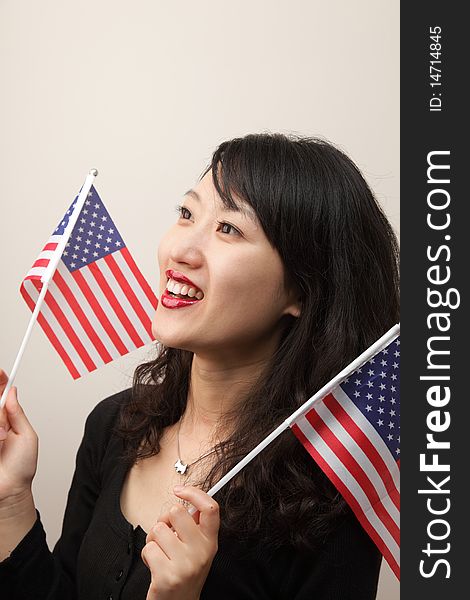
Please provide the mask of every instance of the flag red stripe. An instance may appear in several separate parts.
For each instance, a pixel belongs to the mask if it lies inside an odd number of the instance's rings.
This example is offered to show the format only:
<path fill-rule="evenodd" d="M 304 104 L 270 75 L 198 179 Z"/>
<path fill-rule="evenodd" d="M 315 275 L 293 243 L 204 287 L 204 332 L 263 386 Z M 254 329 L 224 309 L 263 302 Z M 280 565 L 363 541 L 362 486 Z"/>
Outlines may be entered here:
<path fill-rule="evenodd" d="M 45 296 L 44 301 L 58 321 L 64 332 L 79 355 L 89 372 L 97 368 L 81 341 L 69 323 L 67 318 L 51 293 L 48 289 Z M 39 292 L 42 286 L 38 281 L 32 281 Z"/>
<path fill-rule="evenodd" d="M 85 331 L 93 345 L 99 354 L 104 363 L 112 362 L 112 358 L 102 342 L 82 309 L 78 304 L 77 300 L 59 271 L 56 271 L 54 275 L 53 280 L 56 284 L 64 296 L 67 302 Z"/>
<path fill-rule="evenodd" d="M 400 579 L 400 568 L 393 555 L 384 541 L 365 515 L 359 503 L 349 489 L 336 474 L 335 472 L 316 450 L 311 443 L 298 426 L 294 423 L 291 428 L 304 447 L 332 482 L 350 506 L 359 521 L 376 545 L 385 558 L 398 579 Z"/>
<path fill-rule="evenodd" d="M 57 242 L 48 242 L 44 247 L 42 251 L 53 251 L 57 248 L 58 244 Z"/>
<path fill-rule="evenodd" d="M 135 329 L 106 280 L 103 274 L 96 263 L 90 263 L 88 267 L 108 301 L 113 308 L 116 314 L 136 347 L 141 347 L 144 343 Z"/>
<path fill-rule="evenodd" d="M 399 528 L 393 520 L 383 504 L 374 486 L 361 466 L 337 436 L 333 432 L 318 414 L 314 408 L 305 415 L 308 421 L 330 449 L 346 467 L 348 471 L 352 474 L 363 490 L 369 500 L 374 511 L 389 531 L 395 541 L 399 544 L 400 535 Z"/>
<path fill-rule="evenodd" d="M 148 334 L 151 335 L 151 323 L 150 319 L 130 285 L 114 258 L 112 254 L 108 254 L 104 259 L 127 298 Z"/>
<path fill-rule="evenodd" d="M 122 357 L 129 352 L 118 334 L 93 293 L 79 269 L 72 272 L 72 276 L 87 300 L 112 342 Z"/>
<path fill-rule="evenodd" d="M 74 379 L 78 379 L 80 375 L 73 362 L 67 353 L 44 317 L 40 312 L 37 318 L 38 322 L 46 335 L 68 369 L 73 378 Z M 35 310 L 35 303 L 22 284 L 20 291 L 25 301 L 32 312 Z"/>
<path fill-rule="evenodd" d="M 146 280 L 143 276 L 127 248 L 127 246 L 121 250 L 121 254 L 125 260 L 132 272 L 134 276 L 143 290 L 152 306 L 156 308 L 158 302 L 156 297 L 154 293 Z"/>
<path fill-rule="evenodd" d="M 343 407 L 333 394 L 328 394 L 323 400 L 324 404 L 343 426 L 357 444 L 364 452 L 371 462 L 380 476 L 393 502 L 399 511 L 400 505 L 400 495 L 391 476 L 387 477 L 383 474 L 389 474 L 389 470 L 381 455 L 368 437 L 359 427 Z"/>
<path fill-rule="evenodd" d="M 31 268 L 34 268 L 47 267 L 50 262 L 50 259 L 46 259 L 42 258 L 35 261 Z"/>
<path fill-rule="evenodd" d="M 41 281 L 41 276 L 38 274 L 35 275 L 29 275 L 25 277 L 23 281 L 30 280 L 34 281 L 35 280 Z"/>

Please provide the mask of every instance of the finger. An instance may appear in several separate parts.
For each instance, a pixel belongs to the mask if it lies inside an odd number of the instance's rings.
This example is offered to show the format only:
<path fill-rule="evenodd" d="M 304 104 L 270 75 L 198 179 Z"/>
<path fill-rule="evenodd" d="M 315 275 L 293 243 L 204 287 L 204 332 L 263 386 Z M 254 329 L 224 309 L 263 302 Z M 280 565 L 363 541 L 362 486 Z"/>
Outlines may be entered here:
<path fill-rule="evenodd" d="M 186 508 L 180 505 L 174 505 L 170 510 L 168 514 L 168 518 L 170 525 L 176 533 L 179 539 L 183 542 L 188 542 L 198 534 L 198 528 L 193 518 L 189 513 Z"/>
<path fill-rule="evenodd" d="M 1 368 L 0 370 L 0 398 L 1 398 L 8 382 L 8 375 Z M 1 426 L 3 422 L 2 418 L 2 414 L 3 416 L 5 409 L 3 405 L 0 410 L 0 426 Z"/>
<path fill-rule="evenodd" d="M 146 538 L 147 543 L 154 541 L 157 544 L 169 559 L 175 558 L 179 551 L 181 543 L 167 525 L 161 522 L 157 522 L 155 526 L 151 529 Z"/>
<path fill-rule="evenodd" d="M 171 526 L 170 516 L 168 511 L 164 513 L 163 513 L 158 517 L 157 521 L 160 521 L 167 524 L 169 526 Z"/>
<path fill-rule="evenodd" d="M 170 511 L 167 511 L 163 513 L 158 517 L 157 522 L 163 522 L 167 524 L 171 529 L 172 525 L 170 514 Z M 178 503 L 179 504 L 177 504 L 173 506 L 183 507 L 183 505 Z M 186 509 L 184 509 L 187 513 Z"/>
<path fill-rule="evenodd" d="M 5 405 L 8 420 L 13 431 L 19 434 L 24 433 L 28 433 L 33 429 L 23 410 L 18 401 L 18 394 L 16 386 L 13 386 L 8 393 Z"/>
<path fill-rule="evenodd" d="M 189 501 L 200 513 L 199 518 L 199 525 L 202 532 L 209 537 L 216 535 L 219 529 L 220 524 L 219 507 L 218 503 L 204 491 L 192 486 L 183 486 L 180 490 L 179 486 L 175 486 L 174 492 L 177 496 Z"/>
<path fill-rule="evenodd" d="M 7 433 L 10 428 L 10 425 L 6 408 L 5 405 L 0 409 L 0 428 L 3 428 Z M 6 382 L 3 386 L 0 383 L 0 398 L 6 386 Z M 0 440 L 2 439 L 2 435 L 0 432 Z"/>
<path fill-rule="evenodd" d="M 0 412 L 0 430 L 4 430 L 5 434 L 6 433 L 11 429 L 10 424 L 7 417 L 5 409 L 3 408 Z"/>
<path fill-rule="evenodd" d="M 141 553 L 141 557 L 145 565 L 151 570 L 158 571 L 161 564 L 162 568 L 169 559 L 155 541 L 150 541 L 143 548 Z"/>
<path fill-rule="evenodd" d="M 4 391 L 2 390 L 2 386 L 4 388 L 5 387 L 7 382 L 8 382 L 8 376 L 4 370 L 2 369 L 0 369 L 0 391 Z"/>

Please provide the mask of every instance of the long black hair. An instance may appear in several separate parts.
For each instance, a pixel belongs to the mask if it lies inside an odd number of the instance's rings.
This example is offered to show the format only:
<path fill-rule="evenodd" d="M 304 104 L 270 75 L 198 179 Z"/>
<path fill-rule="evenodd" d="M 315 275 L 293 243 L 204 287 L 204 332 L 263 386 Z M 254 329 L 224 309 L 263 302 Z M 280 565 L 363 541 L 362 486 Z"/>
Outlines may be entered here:
<path fill-rule="evenodd" d="M 211 169 L 214 184 L 224 204 L 232 207 L 242 200 L 253 208 L 271 245 L 277 250 L 284 264 L 286 280 L 295 287 L 301 302 L 301 315 L 285 317 L 282 337 L 268 367 L 227 418 L 233 426 L 233 434 L 217 446 L 218 460 L 200 486 L 206 491 L 291 413 L 399 320 L 398 242 L 391 226 L 358 168 L 343 152 L 324 140 L 290 135 L 261 133 L 220 143 L 202 177 Z M 345 503 L 291 431 L 285 431 L 215 495 L 221 509 L 221 534 L 248 539 L 252 536 L 273 546 L 311 547 L 322 540 L 333 525 L 336 516 L 347 511 Z M 136 368 L 131 401 L 122 408 L 117 431 L 125 440 L 123 458 L 130 463 L 159 453 L 162 430 L 178 421 L 186 408 L 193 352 L 157 345 L 157 358 Z"/>

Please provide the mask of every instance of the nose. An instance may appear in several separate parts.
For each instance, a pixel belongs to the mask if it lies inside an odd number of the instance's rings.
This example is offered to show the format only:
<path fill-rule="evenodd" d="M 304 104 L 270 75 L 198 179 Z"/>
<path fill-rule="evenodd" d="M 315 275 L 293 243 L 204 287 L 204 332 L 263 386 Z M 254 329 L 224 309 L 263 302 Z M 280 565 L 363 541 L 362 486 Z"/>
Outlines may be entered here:
<path fill-rule="evenodd" d="M 191 233 L 188 229 L 180 231 L 173 239 L 169 251 L 169 259 L 175 264 L 189 265 L 192 268 L 196 268 L 202 265 L 204 259 L 203 242 L 201 232 L 198 233 L 195 228 Z"/>

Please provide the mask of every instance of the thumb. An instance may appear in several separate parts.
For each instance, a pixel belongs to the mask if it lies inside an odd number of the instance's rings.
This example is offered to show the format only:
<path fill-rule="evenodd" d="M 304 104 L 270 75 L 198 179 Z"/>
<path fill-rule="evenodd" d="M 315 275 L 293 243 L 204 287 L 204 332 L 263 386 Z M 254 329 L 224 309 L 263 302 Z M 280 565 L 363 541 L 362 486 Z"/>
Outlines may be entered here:
<path fill-rule="evenodd" d="M 0 385 L 6 385 L 6 384 L 8 380 L 8 376 L 3 369 L 0 369 Z"/>
<path fill-rule="evenodd" d="M 9 422 L 13 431 L 18 434 L 25 433 L 31 429 L 31 426 L 23 410 L 18 401 L 17 394 L 17 389 L 14 385 L 8 393 L 5 405 Z"/>

